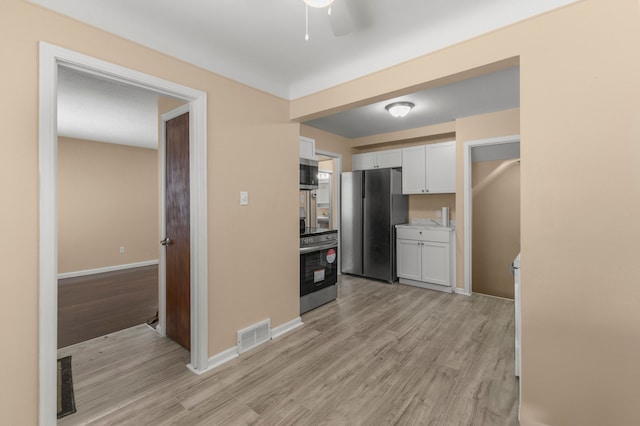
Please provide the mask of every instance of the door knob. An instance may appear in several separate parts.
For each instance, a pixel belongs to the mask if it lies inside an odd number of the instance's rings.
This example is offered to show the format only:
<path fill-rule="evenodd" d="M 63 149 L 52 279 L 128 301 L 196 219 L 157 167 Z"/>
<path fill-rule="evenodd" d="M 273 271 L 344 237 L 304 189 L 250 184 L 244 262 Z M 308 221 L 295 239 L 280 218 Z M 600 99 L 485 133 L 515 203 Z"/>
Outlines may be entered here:
<path fill-rule="evenodd" d="M 160 243 L 161 245 L 166 246 L 170 245 L 173 242 L 168 238 L 166 238 L 160 241 Z"/>

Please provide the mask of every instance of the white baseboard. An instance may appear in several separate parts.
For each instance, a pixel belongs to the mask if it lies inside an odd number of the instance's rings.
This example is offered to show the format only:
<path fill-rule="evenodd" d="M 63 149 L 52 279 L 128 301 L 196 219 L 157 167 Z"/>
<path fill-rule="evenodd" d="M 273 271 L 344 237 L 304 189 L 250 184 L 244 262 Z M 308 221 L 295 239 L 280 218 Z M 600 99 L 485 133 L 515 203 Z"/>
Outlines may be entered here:
<path fill-rule="evenodd" d="M 206 369 L 202 370 L 198 370 L 194 369 L 192 365 L 188 363 L 187 367 L 190 371 L 197 375 L 201 375 L 206 373 L 230 361 L 238 356 L 237 346 L 234 346 L 217 354 L 213 356 L 208 359 L 208 365 Z"/>
<path fill-rule="evenodd" d="M 463 288 L 458 288 L 456 287 L 455 289 L 455 293 L 467 296 L 471 296 L 472 295 Z"/>
<path fill-rule="evenodd" d="M 439 291 L 447 293 L 452 293 L 453 291 L 451 286 L 428 283 L 420 281 L 410 280 L 412 279 L 399 278 L 399 283 L 427 289 L 432 290 Z"/>
<path fill-rule="evenodd" d="M 509 301 L 510 302 L 514 302 L 514 299 L 511 299 L 503 297 L 486 294 L 480 293 L 473 293 L 476 295 L 493 298 L 501 300 Z"/>
<path fill-rule="evenodd" d="M 57 277 L 58 279 L 62 279 L 78 277 L 83 276 L 103 273 L 115 271 L 135 268 L 147 266 L 157 265 L 159 263 L 157 259 L 156 260 L 152 260 L 133 263 L 127 264 L 104 267 L 92 269 L 76 271 L 58 274 Z"/>
<path fill-rule="evenodd" d="M 279 337 L 303 325 L 301 317 L 298 317 L 281 325 L 273 328 L 272 327 L 271 334 L 272 339 Z"/>
<path fill-rule="evenodd" d="M 238 357 L 238 346 L 234 346 L 213 356 L 208 359 L 208 365 L 206 369 L 198 371 L 189 363 L 186 367 L 195 374 L 201 375 L 210 371 Z M 271 329 L 271 339 L 274 339 L 283 335 L 303 325 L 304 325 L 300 316 L 281 325 Z"/>

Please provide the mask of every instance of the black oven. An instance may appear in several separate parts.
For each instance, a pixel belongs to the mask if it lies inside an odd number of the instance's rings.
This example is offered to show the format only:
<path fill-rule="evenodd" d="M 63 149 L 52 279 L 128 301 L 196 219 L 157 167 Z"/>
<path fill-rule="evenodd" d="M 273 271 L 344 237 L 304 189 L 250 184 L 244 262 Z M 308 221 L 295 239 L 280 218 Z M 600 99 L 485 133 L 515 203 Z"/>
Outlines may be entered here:
<path fill-rule="evenodd" d="M 318 189 L 318 162 L 310 159 L 301 158 L 299 159 L 300 175 L 300 189 Z"/>
<path fill-rule="evenodd" d="M 300 258 L 300 296 L 304 296 L 337 283 L 337 258 L 338 252 L 337 241 L 318 247 L 309 247 L 301 249 Z"/>

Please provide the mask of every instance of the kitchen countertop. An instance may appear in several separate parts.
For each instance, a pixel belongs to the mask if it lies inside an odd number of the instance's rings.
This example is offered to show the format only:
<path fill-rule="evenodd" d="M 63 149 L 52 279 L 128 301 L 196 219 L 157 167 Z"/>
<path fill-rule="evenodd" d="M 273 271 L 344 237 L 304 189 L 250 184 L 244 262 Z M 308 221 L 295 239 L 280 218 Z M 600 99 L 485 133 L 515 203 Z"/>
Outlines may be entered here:
<path fill-rule="evenodd" d="M 448 227 L 443 226 L 436 221 L 432 220 L 428 220 L 424 221 L 414 222 L 411 223 L 396 225 L 396 228 L 415 229 L 425 229 L 439 231 L 451 231 L 455 230 L 455 226 L 452 224 Z"/>

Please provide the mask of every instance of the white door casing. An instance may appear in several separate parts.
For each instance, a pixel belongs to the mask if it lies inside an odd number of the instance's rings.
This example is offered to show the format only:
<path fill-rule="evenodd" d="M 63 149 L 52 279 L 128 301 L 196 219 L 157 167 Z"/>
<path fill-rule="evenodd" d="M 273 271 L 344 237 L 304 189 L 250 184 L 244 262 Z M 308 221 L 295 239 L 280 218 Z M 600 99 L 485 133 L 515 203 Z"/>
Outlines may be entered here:
<path fill-rule="evenodd" d="M 206 108 L 207 98 L 205 92 L 197 90 L 56 46 L 41 41 L 40 46 L 39 93 L 39 222 L 40 229 L 39 247 L 39 424 L 43 426 L 56 425 L 56 405 L 57 313 L 57 74 L 59 66 L 69 67 L 91 74 L 130 85 L 151 90 L 157 93 L 182 99 L 188 102 L 190 113 L 190 147 L 191 223 L 191 311 L 192 341 L 190 370 L 198 373 L 208 369 L 208 341 L 207 200 Z"/>
<path fill-rule="evenodd" d="M 472 149 L 476 147 L 494 145 L 506 144 L 520 142 L 520 135 L 512 135 L 508 136 L 470 141 L 464 143 L 463 159 L 464 179 L 464 209 L 463 213 L 464 223 L 463 227 L 464 237 L 463 245 L 464 257 L 464 291 L 456 290 L 460 293 L 470 295 L 472 291 L 472 264 L 471 260 L 472 252 L 472 222 L 472 184 L 471 180 L 472 162 Z"/>

